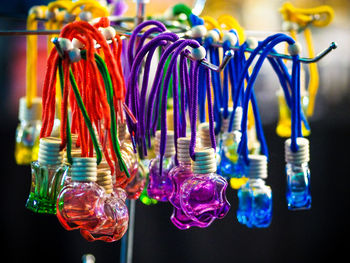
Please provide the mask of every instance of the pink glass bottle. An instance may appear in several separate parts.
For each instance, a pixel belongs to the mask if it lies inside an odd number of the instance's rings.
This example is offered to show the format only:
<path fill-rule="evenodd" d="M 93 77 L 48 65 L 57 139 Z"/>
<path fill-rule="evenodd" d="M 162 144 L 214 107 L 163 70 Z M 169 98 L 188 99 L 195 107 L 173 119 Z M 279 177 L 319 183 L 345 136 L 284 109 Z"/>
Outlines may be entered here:
<path fill-rule="evenodd" d="M 212 148 L 204 148 L 196 151 L 195 156 L 195 161 L 192 168 L 194 175 L 183 182 L 180 192 L 180 202 L 182 210 L 186 215 L 196 221 L 202 222 L 203 223 L 201 227 L 207 227 L 216 219 L 222 219 L 228 212 L 230 205 L 226 198 L 226 193 L 227 181 L 222 177 L 216 174 L 216 166 L 215 153 Z"/>
<path fill-rule="evenodd" d="M 125 203 L 126 198 L 126 194 L 123 189 L 119 188 L 113 190 L 112 179 L 110 171 L 111 170 L 104 169 L 97 171 L 97 182 L 100 186 L 104 188 L 105 192 L 105 197 L 103 206 L 103 210 L 107 219 L 104 222 L 104 223 L 97 228 L 93 230 L 80 229 L 80 232 L 83 237 L 89 241 L 93 241 L 100 240 L 107 242 L 113 242 L 120 239 L 124 235 L 127 230 L 129 218 L 128 211 L 127 207 Z"/>
<path fill-rule="evenodd" d="M 122 157 L 124 160 L 128 169 L 130 176 L 126 185 L 125 190 L 127 194 L 127 199 L 138 199 L 140 196 L 145 186 L 146 178 L 143 173 L 139 173 L 139 161 L 137 153 L 135 153 L 132 144 L 129 134 L 127 132 L 127 128 L 125 123 L 118 123 L 118 136 L 120 143 L 120 148 Z"/>
<path fill-rule="evenodd" d="M 69 171 L 71 179 L 71 183 L 65 186 L 61 191 L 58 197 L 56 206 L 57 210 L 57 216 L 59 221 L 65 229 L 70 230 L 81 228 L 88 230 L 93 230 L 98 228 L 108 219 L 104 212 L 105 192 L 96 182 L 97 176 L 97 171 L 96 158 L 87 158 L 81 157 L 79 158 L 73 158 L 73 163 Z"/>
<path fill-rule="evenodd" d="M 172 192 L 172 185 L 171 181 L 169 177 L 169 172 L 175 165 L 174 157 L 175 153 L 174 139 L 174 135 L 173 131 L 167 131 L 166 140 L 166 145 L 165 152 L 162 163 L 160 163 L 159 147 L 160 143 L 160 131 L 156 131 L 156 142 L 155 149 L 157 153 L 157 157 L 151 160 L 149 168 L 149 183 L 147 187 L 148 196 L 159 201 L 164 202 L 168 201 L 168 199 Z M 159 174 L 159 168 L 162 164 L 162 174 Z"/>

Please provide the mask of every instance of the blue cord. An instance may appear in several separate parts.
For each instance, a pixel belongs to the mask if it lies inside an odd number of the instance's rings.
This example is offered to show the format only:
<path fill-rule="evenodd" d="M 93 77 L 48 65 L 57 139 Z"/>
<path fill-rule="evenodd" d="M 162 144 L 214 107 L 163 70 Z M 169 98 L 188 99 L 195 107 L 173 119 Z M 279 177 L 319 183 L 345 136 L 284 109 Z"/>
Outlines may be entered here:
<path fill-rule="evenodd" d="M 266 40 L 261 43 L 265 44 L 260 44 L 257 49 L 256 48 L 252 54 L 256 55 L 258 51 L 259 46 L 261 51 L 261 47 L 265 46 L 264 50 L 260 56 L 255 66 L 252 74 L 249 79 L 248 84 L 245 91 L 243 112 L 242 125 L 241 130 L 246 133 L 248 106 L 249 100 L 251 99 L 252 89 L 256 80 L 258 74 L 262 66 L 264 61 L 271 49 L 279 43 L 286 41 L 290 44 L 294 44 L 294 40 L 290 37 L 285 35 L 277 34 L 276 33 L 275 37 L 271 37 L 272 41 L 268 44 Z M 293 88 L 296 88 L 295 82 L 296 70 L 293 70 L 293 78 L 292 76 L 293 84 Z M 250 57 L 247 62 L 244 68 L 248 69 L 249 65 L 254 58 Z M 249 164 L 248 156 L 246 152 L 243 156 L 246 163 Z M 242 150 L 242 142 L 248 143 L 244 139 L 239 146 L 239 154 Z M 241 73 L 241 80 L 243 75 L 245 71 L 244 70 L 242 75 Z M 295 63 L 293 63 L 293 67 L 295 67 Z M 297 107 L 297 104 L 292 105 Z M 252 101 L 255 99 L 253 97 Z"/>

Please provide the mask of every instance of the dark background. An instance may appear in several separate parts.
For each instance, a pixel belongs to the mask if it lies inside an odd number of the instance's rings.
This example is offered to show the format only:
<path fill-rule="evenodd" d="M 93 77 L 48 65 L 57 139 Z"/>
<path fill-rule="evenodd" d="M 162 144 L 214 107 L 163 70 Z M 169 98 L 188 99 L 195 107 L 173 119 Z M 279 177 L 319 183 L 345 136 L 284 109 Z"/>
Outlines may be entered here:
<path fill-rule="evenodd" d="M 172 211 L 171 204 L 161 203 L 154 206 L 146 206 L 137 200 L 134 248 L 134 263 L 141 262 L 181 262 L 188 263 L 239 262 L 319 262 L 323 259 L 333 263 L 338 258 L 347 257 L 348 240 L 349 178 L 349 146 L 350 124 L 349 111 L 350 99 L 347 81 L 345 84 L 333 83 L 334 93 L 341 88 L 345 90 L 337 100 L 330 100 L 327 93 L 321 93 L 318 98 L 316 111 L 323 113 L 316 118 L 310 120 L 312 131 L 310 138 L 311 152 L 310 168 L 311 172 L 312 208 L 307 211 L 288 211 L 285 198 L 285 184 L 283 140 L 275 134 L 276 122 L 266 122 L 264 128 L 270 154 L 268 185 L 273 189 L 273 219 L 270 227 L 266 229 L 250 229 L 238 223 L 235 216 L 237 205 L 236 192 L 229 188 L 227 192 L 227 197 L 232 207 L 224 219 L 215 221 L 211 226 L 205 229 L 196 228 L 184 231 L 177 230 L 169 220 Z M 1 245 L 1 262 L 81 262 L 82 254 L 91 253 L 96 257 L 96 262 L 119 262 L 121 241 L 111 243 L 96 242 L 90 243 L 81 237 L 78 231 L 65 231 L 55 216 L 39 215 L 27 210 L 24 205 L 28 196 L 30 185 L 30 167 L 16 166 L 13 155 L 15 130 L 18 123 L 16 115 L 17 105 L 11 105 L 10 72 L 11 59 L 18 51 L 13 48 L 13 44 L 18 38 L 0 37 L 0 125 L 2 178 L 0 195 L 1 209 L 0 221 Z M 2 13 L 24 18 L 30 1 L 8 1 Z M 339 72 L 344 72 L 343 63 L 336 68 L 325 65 L 320 69 L 322 77 L 333 75 L 333 79 L 337 79 Z M 0 29 L 13 28 L 23 28 L 23 20 L 2 18 L 0 22 Z M 271 111 L 271 115 L 276 115 L 277 107 L 274 103 Z M 264 102 L 260 100 L 263 115 L 268 113 L 264 108 Z"/>

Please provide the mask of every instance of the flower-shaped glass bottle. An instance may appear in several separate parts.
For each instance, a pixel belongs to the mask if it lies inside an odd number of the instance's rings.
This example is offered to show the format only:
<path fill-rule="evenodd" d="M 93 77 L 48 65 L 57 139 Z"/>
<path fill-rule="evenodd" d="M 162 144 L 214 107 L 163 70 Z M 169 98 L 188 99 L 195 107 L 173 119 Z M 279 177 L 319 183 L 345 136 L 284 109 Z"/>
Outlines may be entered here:
<path fill-rule="evenodd" d="M 32 180 L 30 193 L 26 203 L 26 207 L 34 212 L 52 214 L 56 214 L 56 203 L 57 197 L 64 184 L 68 166 L 63 164 L 62 163 L 62 157 L 60 153 L 60 140 L 56 138 L 49 137 L 40 139 L 38 161 L 32 162 L 31 166 L 32 170 Z"/>

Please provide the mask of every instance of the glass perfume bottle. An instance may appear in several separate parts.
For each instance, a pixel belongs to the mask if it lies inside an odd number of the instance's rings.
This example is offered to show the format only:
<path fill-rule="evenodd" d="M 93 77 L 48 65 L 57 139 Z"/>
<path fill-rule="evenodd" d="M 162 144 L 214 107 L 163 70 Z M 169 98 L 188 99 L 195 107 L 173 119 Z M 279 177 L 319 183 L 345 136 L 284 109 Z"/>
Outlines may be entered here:
<path fill-rule="evenodd" d="M 230 180 L 230 184 L 232 188 L 236 190 L 240 188 L 240 187 L 247 182 L 247 178 L 244 175 L 243 169 L 243 165 L 239 156 L 237 152 L 240 141 L 242 135 L 240 131 L 241 127 L 242 113 L 242 107 L 237 107 L 235 113 L 232 132 L 224 131 L 221 137 L 220 146 L 220 151 L 221 161 L 219 165 L 218 170 L 220 170 L 220 175 L 224 177 L 225 179 Z"/>
<path fill-rule="evenodd" d="M 106 169 L 102 169 L 97 171 L 97 182 L 105 191 L 105 195 L 103 207 L 103 212 L 105 213 L 106 219 L 99 227 L 93 230 L 80 229 L 80 232 L 83 237 L 89 241 L 93 241 L 100 240 L 107 242 L 113 242 L 119 240 L 126 233 L 128 225 L 129 219 L 128 211 L 127 207 L 125 203 L 126 197 L 126 192 L 121 188 L 113 189 L 112 180 L 110 171 Z"/>
<path fill-rule="evenodd" d="M 139 161 L 137 153 L 134 152 L 133 146 L 129 135 L 127 132 L 127 128 L 125 123 L 118 123 L 118 138 L 120 142 L 120 149 L 123 160 L 124 160 L 130 175 L 130 177 L 125 188 L 126 194 L 127 192 L 128 199 L 138 199 L 145 186 L 146 178 L 143 173 L 139 173 Z"/>
<path fill-rule="evenodd" d="M 32 104 L 30 108 L 27 107 L 26 98 L 22 97 L 19 101 L 19 118 L 20 122 L 16 130 L 15 156 L 16 163 L 20 165 L 28 165 L 32 162 L 38 160 L 39 144 L 39 136 L 42 124 L 41 122 L 42 106 L 41 98 L 33 98 Z"/>
<path fill-rule="evenodd" d="M 149 183 L 147 187 L 148 196 L 162 202 L 166 202 L 172 192 L 172 184 L 170 179 L 168 175 L 170 170 L 175 166 L 174 155 L 175 155 L 174 136 L 173 131 L 167 130 L 166 141 L 165 153 L 161 164 L 160 161 L 159 149 L 160 141 L 160 131 L 156 131 L 156 146 L 155 146 L 157 154 L 156 158 L 151 160 L 149 168 Z M 162 174 L 159 174 L 160 164 L 162 167 Z"/>
<path fill-rule="evenodd" d="M 249 155 L 249 165 L 245 167 L 245 173 L 249 181 L 238 190 L 239 205 L 237 211 L 237 218 L 240 223 L 252 228 L 264 228 L 270 225 L 272 217 L 272 192 L 270 187 L 266 185 L 264 179 L 267 179 L 267 158 L 263 155 Z"/>
<path fill-rule="evenodd" d="M 31 166 L 32 174 L 32 182 L 29 196 L 26 203 L 26 207 L 33 212 L 51 214 L 56 214 L 56 206 L 57 196 L 63 187 L 68 167 L 67 165 L 62 164 L 62 156 L 60 152 L 60 145 L 61 141 L 57 138 L 48 137 L 40 139 L 39 148 L 38 161 L 32 162 Z"/>
<path fill-rule="evenodd" d="M 191 137 L 181 137 L 177 139 L 177 157 L 179 164 L 170 170 L 169 174 L 169 178 L 171 179 L 173 187 L 172 192 L 169 198 L 169 202 L 174 206 L 173 212 L 170 219 L 174 225 L 178 228 L 182 230 L 187 229 L 193 226 L 202 226 L 203 223 L 195 221 L 186 215 L 182 210 L 180 202 L 180 190 L 183 182 L 187 179 L 193 176 L 191 162 L 191 158 L 189 152 Z"/>
<path fill-rule="evenodd" d="M 140 196 L 139 199 L 143 204 L 148 205 L 153 205 L 158 203 L 158 201 L 157 200 L 150 197 L 148 195 L 147 189 L 149 181 L 149 171 L 148 167 L 149 167 L 150 160 L 146 159 L 141 159 L 140 161 L 139 172 L 143 174 L 143 175 L 146 179 L 145 181 L 145 185 L 143 191 L 142 191 Z"/>
<path fill-rule="evenodd" d="M 180 192 L 180 202 L 182 210 L 185 214 L 193 220 L 203 223 L 201 227 L 208 227 L 214 220 L 223 218 L 228 212 L 230 205 L 226 198 L 226 192 L 227 182 L 223 177 L 216 174 L 217 165 L 216 165 L 214 148 L 205 148 L 204 149 L 196 150 L 195 155 L 195 161 L 192 168 L 194 175 L 183 182 Z"/>
<path fill-rule="evenodd" d="M 297 143 L 299 147 L 298 151 L 294 152 L 291 149 L 291 139 L 286 140 L 285 145 L 286 174 L 287 176 L 287 194 L 286 192 L 288 207 L 291 210 L 311 209 L 310 173 L 308 165 L 309 159 L 309 142 L 307 138 L 297 137 Z"/>
<path fill-rule="evenodd" d="M 57 211 L 57 217 L 59 221 L 66 230 L 72 230 L 82 228 L 91 231 L 101 226 L 107 219 L 105 212 L 104 214 L 105 193 L 104 189 L 99 186 L 96 182 L 97 178 L 97 171 L 96 158 L 78 157 L 73 158 L 73 163 L 69 170 L 71 179 L 71 183 L 63 187 L 58 197 L 56 205 Z"/>

